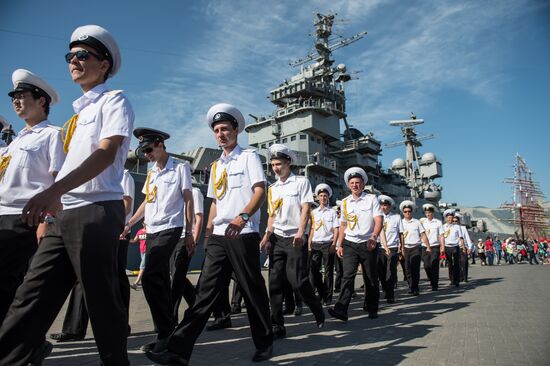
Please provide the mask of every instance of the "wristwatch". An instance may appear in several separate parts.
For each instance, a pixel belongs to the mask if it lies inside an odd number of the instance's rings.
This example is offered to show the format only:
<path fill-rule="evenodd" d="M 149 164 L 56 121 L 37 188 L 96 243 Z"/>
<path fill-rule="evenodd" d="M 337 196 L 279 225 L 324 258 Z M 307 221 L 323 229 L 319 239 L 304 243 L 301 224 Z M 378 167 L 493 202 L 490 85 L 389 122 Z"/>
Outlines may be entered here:
<path fill-rule="evenodd" d="M 240 213 L 239 215 L 246 224 L 250 219 L 250 215 L 247 213 Z"/>

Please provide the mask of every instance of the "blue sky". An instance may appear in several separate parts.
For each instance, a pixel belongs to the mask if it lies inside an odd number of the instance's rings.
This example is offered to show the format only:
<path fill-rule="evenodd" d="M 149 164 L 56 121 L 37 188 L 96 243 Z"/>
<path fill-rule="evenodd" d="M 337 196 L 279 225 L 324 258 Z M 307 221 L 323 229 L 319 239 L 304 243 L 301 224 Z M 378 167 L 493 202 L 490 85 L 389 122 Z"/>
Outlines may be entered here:
<path fill-rule="evenodd" d="M 401 139 L 399 128 L 387 126 L 390 120 L 407 118 L 412 111 L 427 122 L 417 129 L 420 134 L 434 133 L 436 138 L 425 142 L 420 152 L 434 152 L 444 163 L 443 200 L 469 206 L 495 207 L 511 199 L 511 188 L 501 182 L 511 175 L 516 152 L 524 157 L 546 194 L 550 194 L 549 143 L 550 135 L 550 4 L 546 1 L 346 1 L 330 0 L 280 1 L 97 1 L 90 2 L 25 0 L 0 2 L 0 90 L 11 90 L 11 72 L 17 68 L 27 68 L 47 80 L 61 94 L 61 102 L 52 108 L 50 120 L 59 126 L 72 115 L 71 102 L 82 94 L 70 79 L 64 59 L 70 35 L 78 25 L 99 24 L 112 32 L 121 47 L 123 62 L 119 74 L 109 82 L 111 88 L 125 90 L 136 111 L 136 126 L 150 126 L 169 131 L 173 135 L 168 144 L 172 151 L 187 151 L 200 146 L 214 146 L 214 141 L 203 121 L 210 104 L 225 101 L 237 105 L 245 114 L 266 115 L 275 109 L 266 98 L 270 90 L 295 73 L 287 61 L 303 57 L 312 50 L 313 13 L 333 11 L 344 21 L 335 31 L 345 37 L 366 29 L 368 35 L 362 40 L 335 52 L 336 62 L 345 64 L 359 78 L 347 84 L 348 122 L 365 132 L 371 131 L 385 143 Z M 18 130 L 24 126 L 13 112 L 9 98 L 6 94 L 0 111 Z M 394 158 L 404 156 L 404 148 L 384 149 L 382 161 L 386 168 Z M 245 146 L 248 141 L 243 134 L 240 141 Z"/>

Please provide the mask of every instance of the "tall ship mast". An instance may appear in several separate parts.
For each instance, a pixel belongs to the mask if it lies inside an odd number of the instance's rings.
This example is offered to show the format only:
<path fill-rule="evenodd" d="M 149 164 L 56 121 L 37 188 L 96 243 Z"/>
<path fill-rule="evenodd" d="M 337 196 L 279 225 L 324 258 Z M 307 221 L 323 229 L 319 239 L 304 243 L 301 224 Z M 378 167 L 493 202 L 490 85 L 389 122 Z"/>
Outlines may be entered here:
<path fill-rule="evenodd" d="M 332 37 L 336 14 L 325 15 L 317 13 L 314 23 L 315 29 L 314 52 L 289 64 L 293 67 L 299 67 L 299 72 L 281 84 L 270 92 L 269 98 L 276 108 L 274 112 L 267 116 L 253 116 L 254 122 L 246 126 L 250 145 L 268 160 L 268 148 L 275 143 L 283 143 L 297 153 L 296 173 L 307 176 L 313 187 L 319 183 L 328 183 L 333 189 L 335 199 L 348 195 L 343 178 L 344 173 L 349 167 L 356 166 L 363 168 L 369 176 L 369 190 L 375 193 L 384 193 L 394 197 L 399 201 L 412 197 L 437 203 L 441 196 L 441 188 L 433 183 L 433 179 L 442 177 L 441 163 L 437 161 L 434 154 L 424 154 L 420 159 L 417 149 L 421 145 L 414 129 L 414 124 L 422 123 L 423 119 L 403 125 L 404 139 L 403 143 L 407 148 L 407 162 L 403 161 L 405 170 L 398 164 L 387 170 L 382 169 L 379 159 L 382 151 L 380 142 L 372 132 L 365 134 L 350 125 L 347 120 L 345 86 L 352 78 L 345 64 L 335 64 L 332 53 L 339 48 L 345 47 L 365 37 L 366 31 L 358 33 L 348 38 L 339 39 Z M 266 168 L 268 179 L 275 179 L 270 170 Z M 393 126 L 403 121 L 392 121 Z"/>

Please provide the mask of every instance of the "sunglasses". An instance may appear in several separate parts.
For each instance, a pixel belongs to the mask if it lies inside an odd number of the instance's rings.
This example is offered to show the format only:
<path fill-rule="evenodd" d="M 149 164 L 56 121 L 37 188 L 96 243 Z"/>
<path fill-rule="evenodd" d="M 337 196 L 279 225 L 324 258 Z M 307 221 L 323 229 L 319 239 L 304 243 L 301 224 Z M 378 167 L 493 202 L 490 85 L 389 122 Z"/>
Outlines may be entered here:
<path fill-rule="evenodd" d="M 98 59 L 98 60 L 102 60 L 102 58 L 97 54 L 87 50 L 79 50 L 75 52 L 69 52 L 65 55 L 65 59 L 67 63 L 70 63 L 72 59 L 76 56 L 79 61 L 83 61 L 88 59 L 90 55 L 91 55 Z"/>
<path fill-rule="evenodd" d="M 409 210 L 404 210 L 403 213 L 410 213 L 413 211 Z"/>
<path fill-rule="evenodd" d="M 152 147 L 147 147 L 141 150 L 146 154 L 148 154 L 152 152 L 154 148 Z"/>

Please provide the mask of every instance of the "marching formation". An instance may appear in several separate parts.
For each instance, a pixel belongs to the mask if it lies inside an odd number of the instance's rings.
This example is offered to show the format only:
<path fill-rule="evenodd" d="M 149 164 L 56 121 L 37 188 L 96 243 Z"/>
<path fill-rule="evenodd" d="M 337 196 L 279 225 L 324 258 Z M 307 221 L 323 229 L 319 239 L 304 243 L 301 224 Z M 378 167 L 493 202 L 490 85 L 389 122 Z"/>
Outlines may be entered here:
<path fill-rule="evenodd" d="M 103 365 L 128 365 L 127 338 L 131 331 L 129 320 L 130 289 L 140 282 L 152 316 L 156 340 L 141 347 L 149 359 L 163 365 L 189 365 L 195 343 L 213 312 L 217 321 L 207 328 L 212 330 L 230 327 L 228 291 L 231 278 L 235 281 L 233 309 L 239 309 L 244 298 L 255 350 L 251 361 L 258 362 L 273 357 L 273 341 L 287 336 L 284 319 L 291 302 L 299 313 L 303 302 L 311 309 L 317 329 L 325 327 L 325 312 L 342 321 L 348 321 L 348 307 L 355 294 L 354 283 L 359 267 L 363 276 L 365 297 L 364 309 L 371 320 L 378 317 L 381 284 L 387 303 L 394 303 L 398 264 L 403 264 L 411 295 L 419 295 L 420 268 L 422 261 L 433 291 L 439 290 L 439 257 L 444 253 L 449 263 L 449 278 L 454 287 L 467 276 L 467 232 L 456 220 L 454 210 L 444 211 L 445 224 L 433 217 L 438 208 L 428 203 L 422 207 L 426 217 L 420 220 L 411 217 L 416 203 L 404 200 L 398 207 L 390 196 L 365 193 L 368 176 L 359 166 L 347 169 L 344 178 L 350 194 L 333 207 L 329 204 L 336 201 L 330 186 L 322 182 L 313 190 L 308 179 L 291 172 L 297 156 L 283 144 L 273 144 L 269 150 L 269 163 L 278 180 L 269 186 L 258 152 L 240 147 L 236 139 L 245 127 L 244 115 L 234 106 L 223 103 L 210 107 L 205 119 L 222 154 L 211 166 L 207 197 L 211 199 L 208 218 L 204 221 L 202 192 L 192 186 L 190 165 L 175 160 L 165 151 L 169 134 L 151 128 L 134 128 L 134 115 L 131 104 L 121 91 L 108 89 L 105 82 L 119 71 L 122 59 L 115 39 L 102 27 L 91 25 L 77 28 L 72 34 L 66 59 L 72 80 L 82 89 L 83 95 L 72 103 L 75 114 L 61 130 L 48 122 L 49 109 L 60 99 L 52 86 L 28 70 L 18 69 L 13 74 L 13 90 L 9 92 L 15 112 L 27 125 L 9 145 L 0 149 L 0 306 L 0 365 L 40 365 L 53 349 L 45 335 L 70 293 L 70 300 L 62 332 L 50 335 L 53 340 L 64 341 L 84 339 L 89 318 Z M 132 134 L 139 140 L 138 148 L 152 164 L 142 190 L 145 198 L 134 212 L 134 182 L 124 166 Z M 135 284 L 130 285 L 125 272 L 128 243 L 143 240 L 141 271 Z M 201 275 L 195 288 L 185 276 L 203 225 L 205 254 Z M 269 284 L 264 283 L 260 262 L 261 250 L 269 256 Z M 267 218 L 266 232 L 260 232 L 261 208 L 267 198 Z M 189 306 L 179 321 L 178 310 L 182 296 Z M 130 231 L 143 220 L 143 229 L 130 241 Z M 333 294 L 340 291 L 333 306 Z"/>

